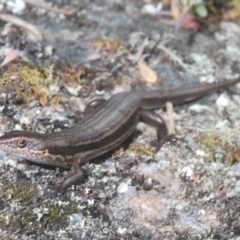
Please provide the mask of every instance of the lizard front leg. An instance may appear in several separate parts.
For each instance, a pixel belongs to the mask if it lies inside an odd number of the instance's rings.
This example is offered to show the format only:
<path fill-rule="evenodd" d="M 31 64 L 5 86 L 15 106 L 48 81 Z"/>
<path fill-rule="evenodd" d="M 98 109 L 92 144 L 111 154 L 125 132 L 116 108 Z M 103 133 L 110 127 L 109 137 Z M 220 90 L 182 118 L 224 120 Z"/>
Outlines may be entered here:
<path fill-rule="evenodd" d="M 73 160 L 71 168 L 71 174 L 64 180 L 56 185 L 57 188 L 67 189 L 70 186 L 77 183 L 82 181 L 84 177 L 84 173 L 82 169 L 80 164 L 81 160 L 80 156 L 77 153 L 73 158 Z"/>
<path fill-rule="evenodd" d="M 104 99 L 96 99 L 91 101 L 86 105 L 86 106 L 83 113 L 84 114 L 84 118 L 85 117 L 93 111 L 103 103 L 107 101 Z"/>

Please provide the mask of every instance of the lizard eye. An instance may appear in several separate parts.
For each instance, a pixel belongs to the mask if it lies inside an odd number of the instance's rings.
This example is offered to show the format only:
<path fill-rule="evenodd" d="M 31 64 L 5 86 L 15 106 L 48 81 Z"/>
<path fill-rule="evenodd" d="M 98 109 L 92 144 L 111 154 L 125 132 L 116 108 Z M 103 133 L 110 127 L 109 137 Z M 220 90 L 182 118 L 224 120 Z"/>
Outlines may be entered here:
<path fill-rule="evenodd" d="M 24 139 L 20 139 L 16 141 L 16 145 L 21 148 L 25 147 L 27 143 L 28 142 Z"/>

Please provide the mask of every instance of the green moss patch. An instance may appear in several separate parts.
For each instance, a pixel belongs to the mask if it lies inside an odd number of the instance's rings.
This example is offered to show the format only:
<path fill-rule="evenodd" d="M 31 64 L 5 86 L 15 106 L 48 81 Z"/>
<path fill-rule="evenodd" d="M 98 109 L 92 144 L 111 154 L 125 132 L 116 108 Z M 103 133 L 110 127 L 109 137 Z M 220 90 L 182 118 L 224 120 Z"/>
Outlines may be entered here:
<path fill-rule="evenodd" d="M 64 204 L 56 199 L 45 199 L 45 196 L 39 194 L 39 189 L 34 185 L 29 183 L 19 182 L 9 186 L 6 182 L 6 190 L 0 188 L 0 197 L 4 203 L 0 216 L 0 225 L 1 230 L 8 230 L 19 233 L 23 233 L 27 231 L 40 234 L 47 230 L 53 229 L 59 229 L 66 228 L 68 225 L 69 214 L 70 215 L 79 211 L 79 209 L 70 204 Z"/>
<path fill-rule="evenodd" d="M 28 64 L 20 62 L 19 63 L 13 64 L 5 71 L 1 73 L 0 78 L 0 85 L 1 91 L 0 100 L 3 101 L 7 98 L 15 99 L 15 101 L 19 101 L 28 102 L 31 100 L 36 99 L 40 102 L 41 105 L 46 105 L 48 98 L 56 93 L 50 86 L 54 84 L 59 84 L 59 78 L 53 74 L 51 67 L 40 67 L 32 66 Z"/>
<path fill-rule="evenodd" d="M 223 153 L 224 159 L 227 163 L 231 164 L 236 161 L 240 161 L 240 148 L 238 139 L 239 137 L 239 131 L 235 130 L 236 131 L 229 131 L 231 130 L 223 132 L 219 131 L 213 132 L 215 131 L 199 133 L 197 137 L 197 140 L 201 147 L 207 154 L 208 156 L 204 158 L 209 161 L 211 161 L 215 160 L 215 156 L 217 152 Z"/>

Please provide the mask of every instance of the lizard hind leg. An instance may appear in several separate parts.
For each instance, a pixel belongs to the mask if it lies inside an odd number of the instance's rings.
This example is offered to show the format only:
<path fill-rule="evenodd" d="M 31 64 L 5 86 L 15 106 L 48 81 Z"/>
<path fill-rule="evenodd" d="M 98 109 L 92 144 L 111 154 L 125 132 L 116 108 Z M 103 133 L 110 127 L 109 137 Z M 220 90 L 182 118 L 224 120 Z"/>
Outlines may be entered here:
<path fill-rule="evenodd" d="M 155 128 L 157 132 L 157 147 L 156 151 L 158 151 L 164 143 L 171 140 L 175 138 L 177 136 L 174 134 L 168 134 L 168 129 L 166 123 L 162 117 L 151 111 L 146 110 L 142 109 L 140 112 L 140 121 L 145 123 Z"/>

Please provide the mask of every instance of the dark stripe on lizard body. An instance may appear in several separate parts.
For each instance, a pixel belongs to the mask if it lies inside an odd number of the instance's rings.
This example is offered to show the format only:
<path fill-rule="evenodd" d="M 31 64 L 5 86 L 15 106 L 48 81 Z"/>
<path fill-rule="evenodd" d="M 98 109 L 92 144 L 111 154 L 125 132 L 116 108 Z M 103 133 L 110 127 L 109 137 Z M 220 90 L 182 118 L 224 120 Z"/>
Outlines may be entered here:
<path fill-rule="evenodd" d="M 0 138 L 0 149 L 10 154 L 38 163 L 57 166 L 72 169 L 73 173 L 68 179 L 64 181 L 62 187 L 64 188 L 80 180 L 83 175 L 79 166 L 83 163 L 114 149 L 127 139 L 134 130 L 136 125 L 140 120 L 153 126 L 157 129 L 159 143 L 164 141 L 166 133 L 166 125 L 161 117 L 147 110 L 161 107 L 168 101 L 178 104 L 198 98 L 211 92 L 225 88 L 240 82 L 240 78 L 234 80 L 211 84 L 185 89 L 179 89 L 163 91 L 153 90 L 155 91 L 141 91 L 125 92 L 114 95 L 108 100 L 102 103 L 82 120 L 73 126 L 60 132 L 48 133 L 43 134 L 35 132 L 25 131 L 14 131 L 7 133 Z"/>

